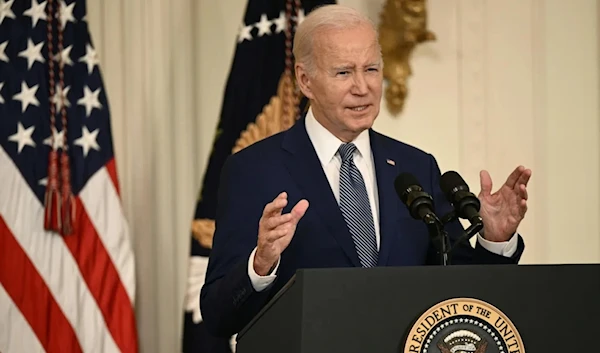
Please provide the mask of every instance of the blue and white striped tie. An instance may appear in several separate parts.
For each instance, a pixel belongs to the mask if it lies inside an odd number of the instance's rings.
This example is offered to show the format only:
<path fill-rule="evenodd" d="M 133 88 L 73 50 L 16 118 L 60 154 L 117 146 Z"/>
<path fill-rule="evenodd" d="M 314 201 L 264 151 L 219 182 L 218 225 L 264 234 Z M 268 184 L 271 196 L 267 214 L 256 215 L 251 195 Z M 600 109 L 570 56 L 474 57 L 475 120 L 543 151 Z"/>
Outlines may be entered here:
<path fill-rule="evenodd" d="M 347 143 L 341 145 L 338 151 L 342 159 L 340 171 L 340 189 L 339 198 L 340 208 L 353 238 L 360 262 L 363 267 L 372 267 L 376 266 L 378 259 L 378 254 L 373 217 L 368 196 L 363 177 L 353 161 L 353 155 L 357 148 L 353 143 Z"/>

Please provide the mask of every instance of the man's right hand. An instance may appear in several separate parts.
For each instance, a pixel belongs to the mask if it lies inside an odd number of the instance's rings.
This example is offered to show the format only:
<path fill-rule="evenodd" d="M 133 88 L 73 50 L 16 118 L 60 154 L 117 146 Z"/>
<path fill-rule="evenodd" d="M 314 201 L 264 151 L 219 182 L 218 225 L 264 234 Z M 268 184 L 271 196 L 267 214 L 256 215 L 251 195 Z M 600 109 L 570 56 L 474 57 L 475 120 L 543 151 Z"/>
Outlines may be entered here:
<path fill-rule="evenodd" d="M 256 273 L 261 276 L 266 276 L 277 262 L 281 254 L 288 246 L 295 232 L 298 222 L 304 215 L 309 205 L 307 200 L 300 200 L 288 214 L 281 214 L 283 209 L 287 204 L 287 192 L 282 192 L 270 203 L 266 205 L 259 223 L 259 230 L 257 246 L 253 266 Z"/>

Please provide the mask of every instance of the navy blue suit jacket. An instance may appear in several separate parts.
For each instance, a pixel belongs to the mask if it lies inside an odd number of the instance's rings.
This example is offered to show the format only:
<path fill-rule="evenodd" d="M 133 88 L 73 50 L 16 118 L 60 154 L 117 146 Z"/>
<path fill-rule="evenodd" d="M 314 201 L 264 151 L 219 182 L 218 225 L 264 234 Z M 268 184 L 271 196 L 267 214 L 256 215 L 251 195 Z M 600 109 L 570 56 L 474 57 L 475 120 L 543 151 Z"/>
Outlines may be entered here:
<path fill-rule="evenodd" d="M 220 184 L 213 246 L 200 301 L 203 319 L 212 335 L 229 336 L 240 331 L 279 289 L 301 268 L 347 267 L 360 266 L 353 241 L 314 148 L 307 134 L 303 117 L 292 128 L 256 143 L 229 157 L 223 168 Z M 433 196 L 437 213 L 440 217 L 452 209 L 439 188 L 440 171 L 434 157 L 418 149 L 369 130 L 378 190 L 380 221 L 380 245 L 379 266 L 407 266 L 440 264 L 424 222 L 413 219 L 395 192 L 394 181 L 399 172 L 412 173 L 427 192 Z M 264 207 L 283 191 L 288 192 L 288 204 L 283 212 L 288 213 L 297 202 L 305 197 L 309 202 L 309 208 L 299 223 L 291 243 L 282 254 L 275 282 L 264 291 L 256 292 L 251 283 L 247 270 L 249 256 L 257 244 L 258 226 Z M 474 249 L 468 242 L 458 248 L 452 259 L 452 264 L 516 264 L 525 248 L 520 235 L 518 251 L 510 258 L 491 253 L 477 244 Z M 463 227 L 456 221 L 446 228 L 452 240 L 462 235 Z M 395 165 L 387 164 L 388 159 L 395 161 Z"/>

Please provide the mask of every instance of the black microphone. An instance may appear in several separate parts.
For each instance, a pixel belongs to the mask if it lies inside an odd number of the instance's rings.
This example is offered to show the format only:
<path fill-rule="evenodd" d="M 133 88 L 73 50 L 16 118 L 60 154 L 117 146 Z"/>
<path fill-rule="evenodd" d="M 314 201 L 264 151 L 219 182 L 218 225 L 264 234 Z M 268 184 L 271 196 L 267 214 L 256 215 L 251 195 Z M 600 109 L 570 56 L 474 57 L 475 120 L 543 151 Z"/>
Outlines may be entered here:
<path fill-rule="evenodd" d="M 441 176 L 440 185 L 442 191 L 455 210 L 457 216 L 461 218 L 469 220 L 471 224 L 477 224 L 482 225 L 483 223 L 482 219 L 479 214 L 480 206 L 480 201 L 470 190 L 467 184 L 457 172 L 453 171 L 448 171 Z"/>
<path fill-rule="evenodd" d="M 450 248 L 449 239 L 444 229 L 443 224 L 436 215 L 434 210 L 433 199 L 428 193 L 424 191 L 422 187 L 414 176 L 408 173 L 401 173 L 396 178 L 394 182 L 395 189 L 398 196 L 408 209 L 410 214 L 413 218 L 422 220 L 426 223 L 429 235 L 438 251 L 440 255 L 440 263 L 445 266 L 449 264 L 449 260 L 448 249 Z"/>
<path fill-rule="evenodd" d="M 436 223 L 441 224 L 434 211 L 433 198 L 427 193 L 423 189 L 417 180 L 412 174 L 406 173 L 401 173 L 396 178 L 394 182 L 395 189 L 399 197 L 408 209 L 411 216 L 416 219 L 423 220 L 425 223 L 432 224 Z"/>

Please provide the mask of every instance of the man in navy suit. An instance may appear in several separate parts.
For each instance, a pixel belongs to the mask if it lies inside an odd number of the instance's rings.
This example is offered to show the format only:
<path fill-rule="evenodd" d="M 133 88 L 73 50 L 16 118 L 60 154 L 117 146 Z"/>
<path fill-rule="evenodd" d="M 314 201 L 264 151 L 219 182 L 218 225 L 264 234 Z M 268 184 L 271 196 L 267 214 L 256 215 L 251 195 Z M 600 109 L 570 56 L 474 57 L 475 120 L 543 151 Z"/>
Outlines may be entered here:
<path fill-rule="evenodd" d="M 328 5 L 312 11 L 298 28 L 294 39 L 295 73 L 300 90 L 310 101 L 310 110 L 290 129 L 265 139 L 231 156 L 223 167 L 212 252 L 200 301 L 204 322 L 214 335 L 228 336 L 239 332 L 279 289 L 301 268 L 395 266 L 440 264 L 424 223 L 411 217 L 395 192 L 394 179 L 402 172 L 412 173 L 434 199 L 437 214 L 442 215 L 452 209 L 439 188 L 440 171 L 435 159 L 429 154 L 373 131 L 372 126 L 379 112 L 383 81 L 381 53 L 375 28 L 371 22 L 355 10 L 338 5 Z M 460 244 L 452 259 L 453 264 L 517 263 L 524 249 L 523 239 L 515 232 L 526 211 L 527 184 L 532 172 L 520 165 L 497 192 L 491 194 L 492 182 L 488 172 L 481 171 L 480 213 L 485 225 L 474 248 L 468 243 Z M 463 232 L 462 226 L 456 221 L 445 228 L 455 241 Z"/>

